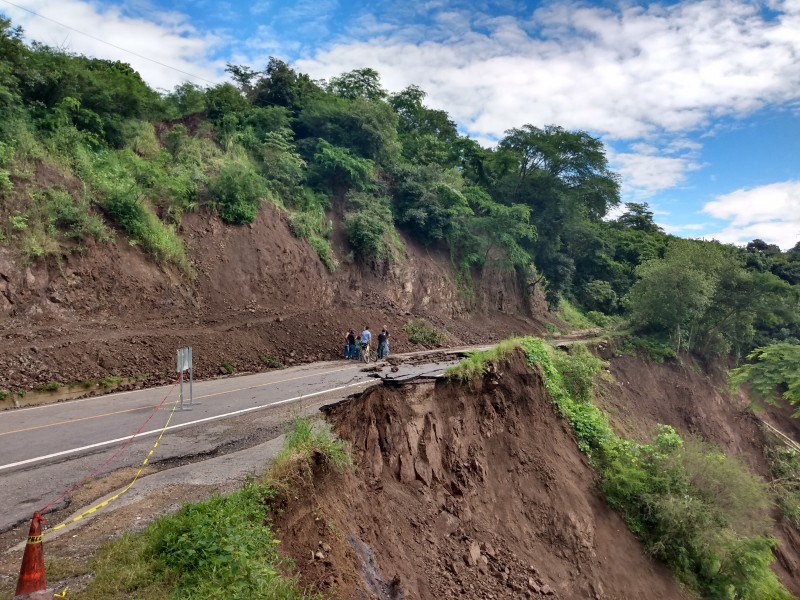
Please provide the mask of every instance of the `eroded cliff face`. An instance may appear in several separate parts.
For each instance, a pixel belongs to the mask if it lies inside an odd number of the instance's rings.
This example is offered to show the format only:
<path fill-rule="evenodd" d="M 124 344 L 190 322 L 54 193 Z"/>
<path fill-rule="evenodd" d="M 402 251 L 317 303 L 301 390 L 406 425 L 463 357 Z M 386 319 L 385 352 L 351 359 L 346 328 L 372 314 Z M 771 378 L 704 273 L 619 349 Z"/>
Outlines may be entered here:
<path fill-rule="evenodd" d="M 5 339 L 0 351 L 0 389 L 29 389 L 38 383 L 80 381 L 112 374 L 127 375 L 152 374 L 151 382 L 168 372 L 175 348 L 188 344 L 194 345 L 198 376 L 214 375 L 224 361 L 241 370 L 264 369 L 264 355 L 289 363 L 339 357 L 341 336 L 349 328 L 390 326 L 396 351 L 412 349 L 401 328 L 409 318 L 423 318 L 446 335 L 449 344 L 484 342 L 516 333 L 541 333 L 547 316 L 543 303 L 532 304 L 513 275 L 491 266 L 475 279 L 472 294 L 459 287 L 448 255 L 407 242 L 405 257 L 389 268 L 377 269 L 342 261 L 334 274 L 329 273 L 309 245 L 291 235 L 285 217 L 273 206 L 264 206 L 254 224 L 234 228 L 207 214 L 186 214 L 181 229 L 196 277 L 193 281 L 171 267 L 159 265 L 121 236 L 111 244 L 91 244 L 66 256 L 28 264 L 6 248 L 0 248 L 0 334 Z M 347 250 L 335 245 L 339 257 Z"/>
<path fill-rule="evenodd" d="M 380 388 L 332 408 L 328 416 L 337 432 L 353 446 L 358 466 L 352 475 L 319 478 L 316 486 L 289 503 L 280 519 L 282 548 L 294 558 L 305 581 L 341 598 L 655 598 L 683 598 L 682 592 L 665 569 L 649 559 L 617 514 L 608 508 L 597 492 L 594 474 L 577 448 L 568 426 L 556 417 L 538 376 L 529 370 L 521 353 L 501 372 L 496 372 L 471 386 L 447 382 L 396 388 Z M 322 560 L 314 553 L 325 547 Z"/>

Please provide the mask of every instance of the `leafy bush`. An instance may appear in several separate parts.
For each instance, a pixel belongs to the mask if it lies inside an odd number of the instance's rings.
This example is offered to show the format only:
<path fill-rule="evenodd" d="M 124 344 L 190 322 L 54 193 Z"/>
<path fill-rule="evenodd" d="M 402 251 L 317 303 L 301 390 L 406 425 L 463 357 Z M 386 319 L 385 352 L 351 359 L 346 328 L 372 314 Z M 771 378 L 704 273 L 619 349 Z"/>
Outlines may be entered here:
<path fill-rule="evenodd" d="M 768 446 L 765 451 L 767 462 L 774 478 L 773 487 L 781 514 L 796 526 L 800 528 L 800 453 L 793 448 L 787 447 L 782 441 Z"/>
<path fill-rule="evenodd" d="M 617 353 L 624 355 L 641 355 L 654 362 L 661 363 L 677 358 L 675 350 L 668 342 L 654 336 L 632 336 L 627 337 L 624 341 L 617 349 Z"/>
<path fill-rule="evenodd" d="M 373 262 L 380 265 L 394 262 L 397 256 L 402 254 L 403 246 L 395 228 L 390 202 L 387 197 L 376 197 L 366 194 L 351 194 L 348 198 L 348 205 L 351 210 L 345 217 L 344 226 L 348 241 L 354 251 L 355 257 L 364 262 Z"/>
<path fill-rule="evenodd" d="M 731 374 L 731 385 L 736 388 L 744 383 L 748 384 L 755 397 L 774 403 L 784 400 L 791 405 L 800 404 L 800 344 L 783 342 L 756 349 L 746 357 L 752 362 L 733 370 Z M 800 414 L 799 408 L 794 417 Z"/>
<path fill-rule="evenodd" d="M 445 339 L 444 335 L 435 329 L 431 327 L 423 320 L 409 320 L 404 324 L 403 329 L 412 343 L 425 346 L 438 346 L 444 343 Z"/>
<path fill-rule="evenodd" d="M 284 364 L 281 360 L 270 355 L 263 355 L 259 357 L 262 364 L 269 368 L 283 368 Z"/>
<path fill-rule="evenodd" d="M 327 219 L 321 206 L 314 206 L 310 210 L 302 212 L 290 211 L 289 216 L 290 229 L 295 236 L 307 240 L 309 244 L 315 251 L 330 273 L 334 272 L 337 265 L 328 237 L 332 230 L 332 223 Z"/>
<path fill-rule="evenodd" d="M 581 291 L 581 299 L 583 304 L 592 311 L 596 311 L 607 314 L 613 312 L 617 309 L 618 297 L 612 286 L 608 281 L 600 280 L 592 280 L 584 285 Z"/>
<path fill-rule="evenodd" d="M 268 185 L 265 179 L 258 174 L 252 166 L 238 161 L 231 161 L 224 164 L 220 170 L 219 175 L 209 183 L 209 188 L 212 195 L 219 208 L 220 217 L 227 223 L 236 224 L 247 224 L 253 222 L 257 216 L 260 205 L 261 199 L 268 194 Z"/>

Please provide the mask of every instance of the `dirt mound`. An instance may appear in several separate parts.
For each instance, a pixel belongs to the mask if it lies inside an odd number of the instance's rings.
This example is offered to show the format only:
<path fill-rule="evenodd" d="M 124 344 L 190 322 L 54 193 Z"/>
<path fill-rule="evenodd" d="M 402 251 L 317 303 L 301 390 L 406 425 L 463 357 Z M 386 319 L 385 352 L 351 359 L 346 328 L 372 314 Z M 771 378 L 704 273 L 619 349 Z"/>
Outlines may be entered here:
<path fill-rule="evenodd" d="M 764 456 L 766 441 L 760 422 L 761 417 L 797 441 L 800 430 L 797 419 L 790 418 L 791 410 L 773 408 L 757 416 L 749 410 L 746 398 L 727 393 L 727 382 L 722 374 L 712 374 L 678 363 L 656 364 L 634 357 L 623 356 L 612 359 L 610 363 L 614 383 L 605 382 L 606 392 L 600 395 L 604 402 L 604 410 L 611 418 L 614 428 L 624 436 L 642 441 L 649 440 L 658 424 L 669 424 L 684 436 L 694 435 L 720 446 L 726 454 L 737 457 L 768 482 L 772 478 Z M 773 512 L 777 525 L 773 534 L 780 542 L 775 550 L 776 558 L 773 568 L 785 586 L 796 596 L 800 597 L 800 535 L 795 527 L 781 517 L 777 509 Z"/>
<path fill-rule="evenodd" d="M 684 597 L 667 570 L 648 559 L 619 516 L 608 508 L 597 491 L 594 473 L 578 450 L 567 424 L 556 417 L 539 377 L 529 371 L 521 354 L 517 354 L 509 366 L 470 387 L 448 382 L 376 390 L 331 408 L 328 415 L 338 433 L 353 444 L 358 467 L 354 474 L 328 479 L 288 505 L 278 517 L 283 549 L 295 559 L 306 583 L 342 598 L 386 599 L 415 598 L 677 598 Z"/>

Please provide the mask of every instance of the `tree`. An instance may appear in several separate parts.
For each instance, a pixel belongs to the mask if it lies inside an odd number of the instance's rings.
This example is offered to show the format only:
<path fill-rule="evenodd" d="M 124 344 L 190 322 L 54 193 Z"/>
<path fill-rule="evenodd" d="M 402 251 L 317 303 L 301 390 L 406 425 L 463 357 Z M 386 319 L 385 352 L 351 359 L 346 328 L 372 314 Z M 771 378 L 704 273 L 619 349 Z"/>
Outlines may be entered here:
<path fill-rule="evenodd" d="M 663 231 L 654 221 L 654 216 L 647 203 L 625 203 L 626 212 L 616 219 L 616 223 L 624 227 L 639 231 L 643 231 L 649 233 L 663 233 Z"/>
<path fill-rule="evenodd" d="M 650 260 L 636 269 L 640 278 L 631 289 L 629 296 L 630 319 L 639 330 L 663 331 L 672 335 L 679 350 L 684 337 L 691 346 L 692 336 L 706 310 L 712 301 L 715 283 L 711 277 L 697 269 L 688 269 L 680 260 Z"/>
<path fill-rule="evenodd" d="M 357 98 L 362 98 L 371 101 L 377 101 L 381 100 L 387 96 L 387 92 L 380 86 L 380 77 L 377 71 L 371 68 L 363 68 L 351 71 L 331 79 L 328 85 L 328 91 L 340 97 L 353 100 Z"/>
<path fill-rule="evenodd" d="M 747 357 L 751 362 L 733 370 L 731 374 L 731 384 L 736 387 L 747 382 L 750 389 L 757 397 L 770 403 L 776 403 L 782 399 L 794 406 L 800 402 L 800 344 L 777 343 L 766 347 L 760 347 L 751 352 Z M 792 415 L 800 418 L 800 409 Z"/>

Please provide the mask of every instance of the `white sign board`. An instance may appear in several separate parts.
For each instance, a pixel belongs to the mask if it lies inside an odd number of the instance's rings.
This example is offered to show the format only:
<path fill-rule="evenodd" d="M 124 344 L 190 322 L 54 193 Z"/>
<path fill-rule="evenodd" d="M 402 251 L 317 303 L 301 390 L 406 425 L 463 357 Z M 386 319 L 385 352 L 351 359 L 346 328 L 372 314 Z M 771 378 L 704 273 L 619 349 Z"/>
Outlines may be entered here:
<path fill-rule="evenodd" d="M 177 350 L 176 372 L 179 373 L 192 369 L 192 347 L 185 347 Z"/>

